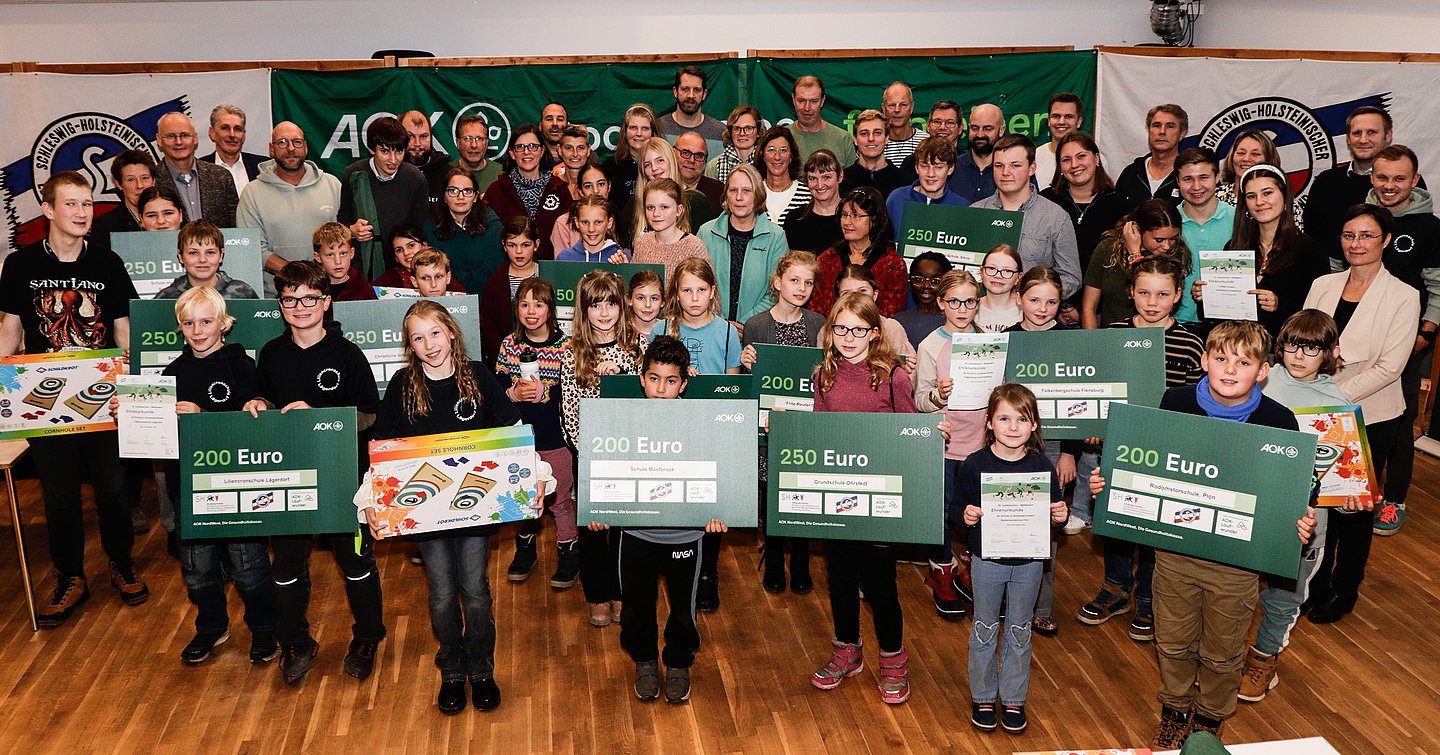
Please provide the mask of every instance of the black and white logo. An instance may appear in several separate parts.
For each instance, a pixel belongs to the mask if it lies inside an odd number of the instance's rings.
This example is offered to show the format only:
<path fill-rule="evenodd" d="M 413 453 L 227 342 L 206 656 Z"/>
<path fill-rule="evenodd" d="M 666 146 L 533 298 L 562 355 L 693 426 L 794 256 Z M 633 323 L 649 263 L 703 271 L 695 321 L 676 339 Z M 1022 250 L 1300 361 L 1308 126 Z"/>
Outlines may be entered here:
<path fill-rule="evenodd" d="M 232 396 L 232 389 L 227 383 L 220 381 L 216 381 L 211 383 L 207 389 L 207 396 L 214 404 L 223 404 L 229 401 Z"/>
<path fill-rule="evenodd" d="M 338 389 L 341 384 L 341 373 L 336 368 L 326 368 L 317 373 L 317 384 L 320 389 L 326 391 L 332 391 Z"/>
<path fill-rule="evenodd" d="M 467 422 L 475 418 L 478 412 L 478 408 L 475 402 L 462 396 L 454 405 L 453 410 L 456 419 L 462 422 Z"/>

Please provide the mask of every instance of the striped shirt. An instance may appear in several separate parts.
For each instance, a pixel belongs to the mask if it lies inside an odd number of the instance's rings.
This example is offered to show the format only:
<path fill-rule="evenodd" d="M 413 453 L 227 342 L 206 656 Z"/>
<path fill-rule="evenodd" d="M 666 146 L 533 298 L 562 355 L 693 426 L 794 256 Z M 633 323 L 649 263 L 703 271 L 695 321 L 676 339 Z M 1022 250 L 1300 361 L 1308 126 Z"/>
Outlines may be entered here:
<path fill-rule="evenodd" d="M 914 133 L 906 140 L 889 140 L 885 148 L 884 153 L 885 160 L 899 168 L 906 158 L 913 154 L 919 143 L 928 137 L 928 132 L 915 127 Z"/>
<path fill-rule="evenodd" d="M 1182 322 L 1175 321 L 1164 331 L 1165 359 L 1165 384 L 1167 388 L 1197 384 L 1205 374 L 1201 367 L 1201 356 L 1204 351 L 1204 342 Z M 1119 322 L 1112 323 L 1109 328 L 1134 328 L 1133 317 Z"/>

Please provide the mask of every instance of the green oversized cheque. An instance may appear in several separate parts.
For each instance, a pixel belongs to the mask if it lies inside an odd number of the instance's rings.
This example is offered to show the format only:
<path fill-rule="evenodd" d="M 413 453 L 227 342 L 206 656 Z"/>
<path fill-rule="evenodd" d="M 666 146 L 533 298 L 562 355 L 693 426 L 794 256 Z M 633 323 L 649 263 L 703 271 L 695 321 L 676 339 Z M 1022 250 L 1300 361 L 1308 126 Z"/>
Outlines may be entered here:
<path fill-rule="evenodd" d="M 768 445 L 768 436 L 764 429 L 771 411 L 813 412 L 815 372 L 823 359 L 823 350 L 813 347 L 800 347 L 765 344 L 753 344 L 756 351 L 756 361 L 753 369 L 760 403 L 761 444 Z"/>
<path fill-rule="evenodd" d="M 556 316 L 563 334 L 570 335 L 577 298 L 577 285 L 585 274 L 596 269 L 608 270 L 618 275 L 628 288 L 630 277 L 642 270 L 654 271 L 662 280 L 661 290 L 664 291 L 664 266 L 659 264 L 624 263 L 618 264 L 583 262 L 561 262 L 550 260 L 540 260 L 538 272 L 539 277 L 551 283 L 555 290 Z M 628 307 L 622 303 L 622 316 L 628 316 Z"/>
<path fill-rule="evenodd" d="M 691 400 L 612 399 L 581 399 L 579 439 L 578 521 L 585 523 L 593 521 L 616 526 L 699 528 L 716 518 L 730 527 L 757 527 L 758 450 L 755 430 L 756 401 L 739 399 Z"/>
<path fill-rule="evenodd" d="M 1156 408 L 1164 392 L 1164 342 L 1162 329 L 1119 328 L 1095 330 L 1058 330 L 1010 333 L 1004 380 L 1023 384 L 1036 395 L 1045 440 L 1081 439 L 1107 436 L 1107 419 L 1112 406 L 1127 403 Z"/>
<path fill-rule="evenodd" d="M 1316 437 L 1304 433 L 1136 406 L 1117 405 L 1111 410 L 1111 435 L 1106 444 L 1101 469 L 1107 488 L 1096 504 L 1094 533 L 1291 579 L 1298 575 L 1301 545 L 1297 538 L 1296 521 L 1305 515 L 1310 495 L 1316 447 Z"/>
<path fill-rule="evenodd" d="M 935 415 L 780 412 L 771 415 L 768 462 L 767 533 L 776 536 L 933 544 L 941 541 L 943 522 L 943 443 Z"/>
<path fill-rule="evenodd" d="M 143 298 L 151 298 L 185 272 L 177 254 L 178 231 L 140 231 L 112 233 L 111 247 L 121 258 L 138 294 Z M 249 284 L 259 296 L 264 294 L 261 250 L 263 235 L 259 228 L 226 228 L 220 230 L 225 240 L 224 259 L 221 269 L 232 278 Z M 123 206 L 113 211 L 126 212 Z"/>
<path fill-rule="evenodd" d="M 257 419 L 244 412 L 209 412 L 179 416 L 182 479 L 179 517 L 182 540 L 352 532 L 357 527 L 355 509 L 351 500 L 358 485 L 358 440 L 354 407 L 261 412 Z"/>
<path fill-rule="evenodd" d="M 935 252 L 943 255 L 958 267 L 978 273 L 987 252 L 996 245 L 1004 243 L 1019 249 L 1023 214 L 1019 212 L 909 202 L 904 205 L 900 221 L 899 250 L 908 263 L 924 252 Z"/>
<path fill-rule="evenodd" d="M 130 301 L 130 374 L 158 374 L 182 352 L 185 343 L 178 329 L 174 300 L 141 299 Z M 226 312 L 236 319 L 226 341 L 243 344 L 250 356 L 254 359 L 263 345 L 283 332 L 284 326 L 277 301 L 272 299 L 246 300 L 226 300 Z"/>

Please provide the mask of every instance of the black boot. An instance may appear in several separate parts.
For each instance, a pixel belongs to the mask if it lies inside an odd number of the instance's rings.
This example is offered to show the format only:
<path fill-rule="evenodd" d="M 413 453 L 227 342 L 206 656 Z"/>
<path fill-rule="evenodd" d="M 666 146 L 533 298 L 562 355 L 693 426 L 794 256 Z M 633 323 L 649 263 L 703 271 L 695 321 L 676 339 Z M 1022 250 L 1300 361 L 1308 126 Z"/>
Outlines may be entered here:
<path fill-rule="evenodd" d="M 813 589 L 813 582 L 810 572 L 810 553 L 809 542 L 807 538 L 790 538 L 790 590 L 798 595 L 804 595 L 810 593 Z"/>
<path fill-rule="evenodd" d="M 516 536 L 516 552 L 507 570 L 507 579 L 512 582 L 522 582 L 526 580 L 534 569 L 538 561 L 536 549 L 537 535 L 529 535 L 521 534 Z"/>
<path fill-rule="evenodd" d="M 762 557 L 763 572 L 762 587 L 766 592 L 774 594 L 784 593 L 786 586 L 786 578 L 784 560 L 784 554 L 786 538 L 776 537 L 767 537 L 763 546 Z"/>
<path fill-rule="evenodd" d="M 568 589 L 576 583 L 580 569 L 577 540 L 557 542 L 557 564 L 556 569 L 550 580 L 550 587 L 558 589 Z"/>

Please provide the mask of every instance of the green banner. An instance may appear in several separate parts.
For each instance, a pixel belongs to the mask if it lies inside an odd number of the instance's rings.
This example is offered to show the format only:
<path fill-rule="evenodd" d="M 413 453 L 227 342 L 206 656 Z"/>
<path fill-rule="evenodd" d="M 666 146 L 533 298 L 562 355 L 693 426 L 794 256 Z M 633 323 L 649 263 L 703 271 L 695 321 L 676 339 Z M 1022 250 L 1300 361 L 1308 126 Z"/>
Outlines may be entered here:
<path fill-rule="evenodd" d="M 730 527 L 757 527 L 758 451 L 754 429 L 757 409 L 755 400 L 728 399 L 709 401 L 598 398 L 581 400 L 579 442 L 578 521 L 584 524 L 593 521 L 616 526 L 701 528 L 714 517 Z"/>
<path fill-rule="evenodd" d="M 689 376 L 683 398 L 690 399 L 756 399 L 755 379 L 752 375 L 716 374 Z M 646 399 L 640 377 L 635 375 L 601 375 L 600 398 Z"/>
<path fill-rule="evenodd" d="M 1036 395 L 1045 440 L 1106 438 L 1108 414 L 1113 406 L 1126 403 L 1151 407 L 1158 406 L 1164 391 L 1164 342 L 1162 329 L 1126 329 L 1025 331 L 1010 334 L 1004 380 L 1023 384 Z"/>
<path fill-rule="evenodd" d="M 780 536 L 929 544 L 940 543 L 943 524 L 943 443 L 935 415 L 783 412 L 771 414 L 768 462 L 767 533 Z"/>
<path fill-rule="evenodd" d="M 244 412 L 210 412 L 180 415 L 181 460 L 180 535 L 183 540 L 349 532 L 357 528 L 356 512 L 351 499 L 358 486 L 358 440 L 354 408 L 335 408 L 261 412 L 257 419 Z"/>
<path fill-rule="evenodd" d="M 144 299 L 150 299 L 185 272 L 177 253 L 178 231 L 115 232 L 110 239 L 113 249 L 122 260 L 139 296 Z M 263 235 L 259 228 L 221 228 L 225 241 L 224 258 L 221 269 L 232 278 L 249 284 L 259 296 L 264 296 L 261 250 Z"/>
<path fill-rule="evenodd" d="M 1114 405 L 1110 415 L 1111 431 L 1100 469 L 1108 485 L 1096 503 L 1094 530 L 1097 534 L 1292 579 L 1298 574 L 1301 545 L 1297 538 L 1296 521 L 1306 513 L 1314 467 L 1316 439 L 1310 434 L 1136 406 Z"/>
<path fill-rule="evenodd" d="M 1019 250 L 1023 213 L 1009 211 L 908 202 L 904 206 L 900 222 L 899 251 L 909 261 L 925 252 L 936 252 L 946 257 L 959 268 L 969 270 L 978 277 L 985 257 L 989 250 L 1002 243 Z"/>
<path fill-rule="evenodd" d="M 560 329 L 568 336 L 571 332 L 577 295 L 576 288 L 584 275 L 597 268 L 608 270 L 619 276 L 628 289 L 630 278 L 642 270 L 654 271 L 662 280 L 661 290 L 664 290 L 664 266 L 659 264 L 625 263 L 618 264 L 540 260 L 538 264 L 538 276 L 551 283 L 555 290 L 556 306 L 556 315 Z M 628 317 L 628 304 L 622 307 Z"/>
<path fill-rule="evenodd" d="M 142 299 L 130 301 L 130 374 L 159 373 L 183 351 L 184 343 L 178 328 L 174 301 Z M 277 301 L 272 299 L 254 300 L 226 300 L 226 312 L 235 318 L 235 324 L 225 338 L 228 342 L 241 343 L 252 358 L 256 358 L 261 347 L 267 342 L 285 331 Z"/>
<path fill-rule="evenodd" d="M 370 364 L 382 397 L 390 379 L 400 368 L 405 366 L 403 320 L 405 314 L 416 301 L 409 299 L 383 299 L 362 301 L 337 301 L 332 304 L 333 317 L 339 322 L 346 338 L 361 348 Z M 480 360 L 481 350 L 478 297 L 472 294 L 439 297 L 431 300 L 444 305 L 460 327 L 466 349 L 472 360 Z"/>

